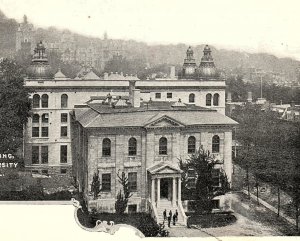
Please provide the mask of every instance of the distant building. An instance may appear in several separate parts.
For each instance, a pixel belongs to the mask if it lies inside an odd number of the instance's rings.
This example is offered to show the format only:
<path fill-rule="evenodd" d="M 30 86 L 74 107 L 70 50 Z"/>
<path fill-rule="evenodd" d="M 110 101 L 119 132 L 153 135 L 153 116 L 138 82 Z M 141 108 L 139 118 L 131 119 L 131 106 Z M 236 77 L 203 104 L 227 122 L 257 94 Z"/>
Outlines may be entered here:
<path fill-rule="evenodd" d="M 28 23 L 27 17 L 28 16 L 24 15 L 23 20 L 23 22 L 19 24 L 16 34 L 16 51 L 22 50 L 28 52 L 28 54 L 32 53 L 32 52 L 34 49 L 36 42 L 37 42 L 35 38 L 35 32 L 33 24 Z"/>

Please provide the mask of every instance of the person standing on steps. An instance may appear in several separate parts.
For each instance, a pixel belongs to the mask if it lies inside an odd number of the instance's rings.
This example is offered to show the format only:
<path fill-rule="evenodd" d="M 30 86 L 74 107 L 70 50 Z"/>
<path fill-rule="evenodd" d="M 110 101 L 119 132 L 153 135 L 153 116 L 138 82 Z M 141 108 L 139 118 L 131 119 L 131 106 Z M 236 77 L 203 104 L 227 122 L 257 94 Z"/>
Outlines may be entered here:
<path fill-rule="evenodd" d="M 177 208 L 175 212 L 176 218 L 176 222 L 178 222 L 178 213 Z"/>
<path fill-rule="evenodd" d="M 176 223 L 176 218 L 177 218 L 175 213 L 174 212 L 173 219 L 173 223 L 174 227 Z"/>
<path fill-rule="evenodd" d="M 167 213 L 166 208 L 163 212 L 163 216 L 164 222 L 167 218 Z"/>
<path fill-rule="evenodd" d="M 172 215 L 169 215 L 168 218 L 168 227 L 170 227 Z"/>
<path fill-rule="evenodd" d="M 169 217 L 170 215 L 172 219 L 172 211 L 170 209 L 169 213 Z"/>

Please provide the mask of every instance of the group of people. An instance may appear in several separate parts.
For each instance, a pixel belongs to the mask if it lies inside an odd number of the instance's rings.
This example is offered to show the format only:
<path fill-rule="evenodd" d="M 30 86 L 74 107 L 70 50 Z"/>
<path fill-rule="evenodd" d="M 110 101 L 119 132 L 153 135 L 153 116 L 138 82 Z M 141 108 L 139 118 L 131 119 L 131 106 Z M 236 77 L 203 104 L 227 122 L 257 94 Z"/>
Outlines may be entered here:
<path fill-rule="evenodd" d="M 167 212 L 166 208 L 163 212 L 163 217 L 165 222 L 166 219 L 168 222 L 168 227 L 170 227 L 172 219 L 173 219 L 173 224 L 175 227 L 177 220 L 178 222 L 178 213 L 177 208 L 174 214 L 172 216 L 172 212 L 170 209 L 169 214 L 169 216 L 167 216 Z"/>

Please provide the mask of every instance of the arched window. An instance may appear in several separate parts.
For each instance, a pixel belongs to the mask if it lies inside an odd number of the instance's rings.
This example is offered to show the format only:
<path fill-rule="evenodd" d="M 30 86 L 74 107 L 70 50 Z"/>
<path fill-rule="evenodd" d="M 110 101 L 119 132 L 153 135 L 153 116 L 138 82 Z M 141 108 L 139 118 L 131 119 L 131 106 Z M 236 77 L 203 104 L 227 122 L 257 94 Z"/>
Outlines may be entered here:
<path fill-rule="evenodd" d="M 212 141 L 212 153 L 219 153 L 220 149 L 220 139 L 218 135 L 214 135 L 216 136 L 213 136 Z"/>
<path fill-rule="evenodd" d="M 31 107 L 36 108 L 40 108 L 40 96 L 38 94 L 34 94 L 33 97 L 33 106 Z"/>
<path fill-rule="evenodd" d="M 128 155 L 131 156 L 135 156 L 137 153 L 137 140 L 133 137 L 131 137 L 128 142 Z"/>
<path fill-rule="evenodd" d="M 38 114 L 34 114 L 32 118 L 32 123 L 39 123 L 39 115 Z"/>
<path fill-rule="evenodd" d="M 191 93 L 189 96 L 189 103 L 194 103 L 195 101 L 195 94 Z"/>
<path fill-rule="evenodd" d="M 111 143 L 110 139 L 106 138 L 104 138 L 102 144 L 102 156 L 111 156 Z"/>
<path fill-rule="evenodd" d="M 49 98 L 47 94 L 43 94 L 42 97 L 42 103 L 41 104 L 42 108 L 48 108 L 48 98 Z"/>
<path fill-rule="evenodd" d="M 159 155 L 167 155 L 167 138 L 163 137 L 162 136 L 159 140 Z"/>
<path fill-rule="evenodd" d="M 48 123 L 49 121 L 49 114 L 48 113 L 44 113 L 42 116 L 42 123 Z"/>
<path fill-rule="evenodd" d="M 206 106 L 211 106 L 212 95 L 211 94 L 207 94 L 206 97 Z"/>
<path fill-rule="evenodd" d="M 190 136 L 188 139 L 188 154 L 190 154 L 195 153 L 196 149 L 196 138 L 194 136 Z"/>
<path fill-rule="evenodd" d="M 214 93 L 213 100 L 213 105 L 215 106 L 219 106 L 219 95 L 217 92 L 215 95 Z"/>
<path fill-rule="evenodd" d="M 66 94 L 62 94 L 61 97 L 61 108 L 67 108 L 68 106 L 68 95 Z"/>

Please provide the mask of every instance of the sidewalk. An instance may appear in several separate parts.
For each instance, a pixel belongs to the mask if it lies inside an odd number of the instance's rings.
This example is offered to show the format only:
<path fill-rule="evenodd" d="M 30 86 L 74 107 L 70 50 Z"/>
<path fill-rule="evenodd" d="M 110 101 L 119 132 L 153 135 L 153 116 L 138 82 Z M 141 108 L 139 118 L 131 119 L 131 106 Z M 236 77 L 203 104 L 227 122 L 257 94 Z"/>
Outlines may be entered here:
<path fill-rule="evenodd" d="M 277 214 L 277 208 L 276 208 L 272 206 L 268 203 L 260 198 L 258 198 L 259 203 L 261 204 L 270 210 Z M 288 216 L 284 214 L 281 211 L 280 213 L 280 217 L 284 218 L 287 221 L 293 225 L 296 225 L 296 221 Z M 250 197 L 254 200 L 257 200 L 257 197 L 254 195 L 250 193 Z M 248 195 L 248 192 L 246 190 L 242 190 L 242 192 L 247 195 Z"/>

